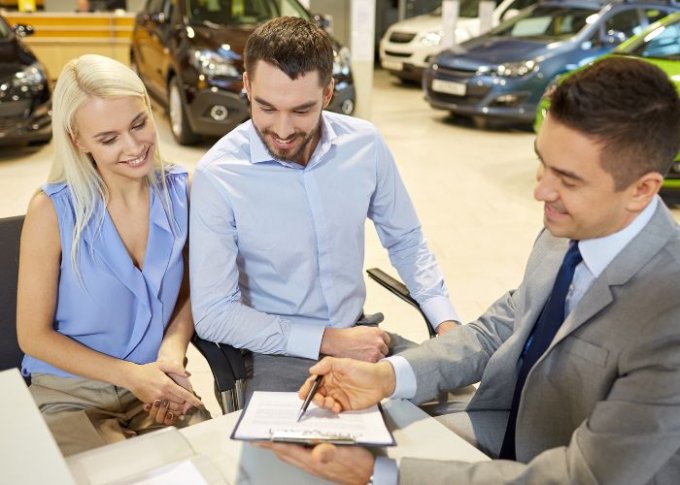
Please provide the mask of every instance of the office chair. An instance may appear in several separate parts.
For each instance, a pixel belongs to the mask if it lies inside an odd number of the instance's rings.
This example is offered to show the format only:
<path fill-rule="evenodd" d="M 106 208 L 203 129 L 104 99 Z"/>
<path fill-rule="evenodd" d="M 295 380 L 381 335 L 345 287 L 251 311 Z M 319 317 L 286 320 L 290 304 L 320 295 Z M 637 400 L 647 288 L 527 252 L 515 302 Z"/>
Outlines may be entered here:
<path fill-rule="evenodd" d="M 17 283 L 18 273 L 19 245 L 21 230 L 25 216 L 16 216 L 0 219 L 0 347 L 0 371 L 16 367 L 20 368 L 23 354 L 18 345 L 16 330 Z"/>
<path fill-rule="evenodd" d="M 192 342 L 207 361 L 215 379 L 215 394 L 224 414 L 242 409 L 244 405 L 246 380 L 245 351 L 227 344 L 208 341 L 194 335 Z M 403 283 L 377 268 L 367 269 L 368 276 L 380 285 L 407 303 L 415 307 L 423 317 L 427 326 L 430 339 L 437 334 L 416 300 L 411 297 L 408 289 Z M 379 323 L 382 319 L 382 314 L 376 314 L 372 323 Z"/>

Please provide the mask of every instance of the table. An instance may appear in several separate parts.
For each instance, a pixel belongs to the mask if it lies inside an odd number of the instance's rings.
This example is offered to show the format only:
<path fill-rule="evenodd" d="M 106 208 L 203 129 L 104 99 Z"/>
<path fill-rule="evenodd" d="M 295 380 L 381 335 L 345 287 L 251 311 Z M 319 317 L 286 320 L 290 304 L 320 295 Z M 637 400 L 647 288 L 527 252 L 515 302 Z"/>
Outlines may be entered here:
<path fill-rule="evenodd" d="M 72 456 L 66 460 L 77 483 L 96 485 L 120 481 L 127 483 L 131 475 L 138 477 L 151 470 L 165 470 L 166 474 L 155 483 L 167 483 L 167 478 L 180 471 L 179 467 L 168 472 L 164 465 L 189 460 L 203 472 L 204 483 L 215 484 L 321 484 L 328 483 L 278 460 L 270 450 L 261 449 L 241 441 L 231 440 L 230 436 L 241 412 L 234 412 L 178 431 L 173 428 L 153 433 Z M 398 445 L 386 448 L 388 456 L 397 460 L 403 457 L 416 457 L 447 460 L 475 461 L 488 460 L 488 457 L 408 401 L 396 400 L 383 402 L 387 422 Z"/>

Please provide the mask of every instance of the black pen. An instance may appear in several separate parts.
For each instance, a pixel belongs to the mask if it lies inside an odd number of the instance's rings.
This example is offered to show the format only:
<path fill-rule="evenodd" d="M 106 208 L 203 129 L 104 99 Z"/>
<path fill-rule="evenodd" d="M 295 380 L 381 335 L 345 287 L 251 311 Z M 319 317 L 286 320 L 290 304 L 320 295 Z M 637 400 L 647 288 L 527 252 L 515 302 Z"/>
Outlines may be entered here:
<path fill-rule="evenodd" d="M 299 422 L 304 415 L 310 404 L 314 396 L 317 392 L 322 379 L 320 375 L 317 374 L 313 381 L 309 392 L 303 403 L 298 415 L 296 422 Z"/>

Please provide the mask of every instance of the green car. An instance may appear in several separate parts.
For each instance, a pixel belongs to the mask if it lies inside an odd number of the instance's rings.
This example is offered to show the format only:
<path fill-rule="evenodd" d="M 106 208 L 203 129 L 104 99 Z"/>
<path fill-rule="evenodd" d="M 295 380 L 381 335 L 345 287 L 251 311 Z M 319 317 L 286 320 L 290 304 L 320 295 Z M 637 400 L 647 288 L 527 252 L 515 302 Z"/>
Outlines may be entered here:
<path fill-rule="evenodd" d="M 632 37 L 618 46 L 612 53 L 606 56 L 620 55 L 640 58 L 657 66 L 665 72 L 680 92 L 680 12 L 669 15 L 653 24 L 639 34 Z M 663 187 L 663 191 L 676 193 L 680 192 L 680 152 L 675 160 L 670 172 L 666 178 Z M 533 130 L 538 131 L 549 106 L 549 102 L 545 94 L 539 104 Z M 563 79 L 571 74 L 566 74 L 560 79 Z M 546 91 L 550 90 L 550 85 Z"/>

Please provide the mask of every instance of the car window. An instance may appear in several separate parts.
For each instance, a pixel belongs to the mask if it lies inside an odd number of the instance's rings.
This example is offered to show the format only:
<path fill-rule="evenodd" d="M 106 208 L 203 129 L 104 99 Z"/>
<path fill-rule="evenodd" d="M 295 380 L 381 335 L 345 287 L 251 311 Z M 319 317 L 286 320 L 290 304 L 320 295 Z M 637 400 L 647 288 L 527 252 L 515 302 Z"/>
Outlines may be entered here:
<path fill-rule="evenodd" d="M 652 58 L 660 58 L 676 60 L 680 60 L 680 22 L 662 26 L 644 36 L 645 41 L 637 45 L 629 53 L 643 57 Z"/>
<path fill-rule="evenodd" d="M 616 13 L 606 20 L 604 24 L 604 31 L 606 35 L 615 36 L 623 34 L 620 40 L 624 40 L 629 37 L 640 32 L 642 29 L 641 23 L 637 9 L 629 9 Z"/>
<path fill-rule="evenodd" d="M 592 9 L 583 8 L 544 7 L 540 6 L 521 14 L 500 25 L 492 31 L 492 35 L 505 37 L 526 38 L 561 38 L 570 37 L 580 31 L 586 24 L 586 19 L 596 12 Z"/>
<path fill-rule="evenodd" d="M 291 16 L 309 18 L 308 13 L 295 0 L 186 0 L 186 9 L 189 23 L 196 24 L 201 24 L 206 22 L 214 24 L 239 25 L 254 25 L 262 23 L 279 16 Z"/>
<path fill-rule="evenodd" d="M 668 12 L 661 10 L 657 8 L 642 8 L 643 15 L 647 18 L 649 25 L 667 16 Z"/>

